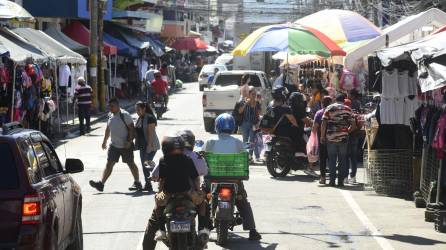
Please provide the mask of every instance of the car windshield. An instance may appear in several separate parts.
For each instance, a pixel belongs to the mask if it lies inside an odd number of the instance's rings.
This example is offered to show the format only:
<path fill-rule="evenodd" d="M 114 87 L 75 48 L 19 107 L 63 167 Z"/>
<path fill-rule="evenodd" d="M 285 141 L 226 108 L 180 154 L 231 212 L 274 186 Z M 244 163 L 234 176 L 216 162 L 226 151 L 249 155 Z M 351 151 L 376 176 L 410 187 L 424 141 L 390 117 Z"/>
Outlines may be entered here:
<path fill-rule="evenodd" d="M 225 71 L 226 69 L 224 65 L 207 65 L 203 66 L 202 72 L 205 73 L 213 73 L 215 68 L 218 68 L 220 72 L 221 71 Z"/>
<path fill-rule="evenodd" d="M 220 74 L 215 80 L 215 85 L 221 86 L 238 85 L 239 85 L 241 80 L 242 76 L 241 74 Z M 249 87 L 250 86 L 257 87 L 261 87 L 261 85 L 260 78 L 256 75 L 250 75 Z"/>
<path fill-rule="evenodd" d="M 9 144 L 4 143 L 0 143 L 0 158 L 2 163 L 0 165 L 0 190 L 5 190 L 14 189 L 18 188 L 19 185 L 17 169 L 16 165 L 11 148 L 10 148 Z"/>

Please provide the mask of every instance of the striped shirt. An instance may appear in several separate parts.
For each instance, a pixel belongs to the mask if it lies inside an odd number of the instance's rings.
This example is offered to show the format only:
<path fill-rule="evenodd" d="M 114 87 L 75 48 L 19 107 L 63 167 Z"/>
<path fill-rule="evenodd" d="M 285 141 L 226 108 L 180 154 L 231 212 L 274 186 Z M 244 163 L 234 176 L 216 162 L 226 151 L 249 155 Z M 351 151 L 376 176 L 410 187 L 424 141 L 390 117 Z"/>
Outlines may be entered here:
<path fill-rule="evenodd" d="M 243 114 L 243 122 L 249 122 L 253 124 L 255 124 L 258 122 L 259 116 L 258 118 L 258 113 L 260 113 L 261 107 L 260 103 L 258 102 L 257 101 L 254 107 L 253 107 L 248 103 L 245 108 Z"/>
<path fill-rule="evenodd" d="M 78 85 L 78 86 L 75 91 L 75 97 L 77 98 L 78 104 L 79 105 L 88 105 L 88 106 L 92 104 L 92 91 L 91 87 L 86 84 L 84 85 Z"/>

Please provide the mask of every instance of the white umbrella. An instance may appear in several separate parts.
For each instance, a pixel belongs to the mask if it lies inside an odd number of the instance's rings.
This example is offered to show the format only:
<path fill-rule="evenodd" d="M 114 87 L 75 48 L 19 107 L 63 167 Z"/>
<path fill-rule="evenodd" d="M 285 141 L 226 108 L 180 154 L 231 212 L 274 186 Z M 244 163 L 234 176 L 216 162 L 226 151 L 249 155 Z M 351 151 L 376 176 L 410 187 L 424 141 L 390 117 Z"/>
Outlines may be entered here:
<path fill-rule="evenodd" d="M 5 0 L 0 0 L 0 19 L 28 19 L 32 20 L 34 19 L 32 15 L 22 7 L 14 2 L 9 1 Z"/>

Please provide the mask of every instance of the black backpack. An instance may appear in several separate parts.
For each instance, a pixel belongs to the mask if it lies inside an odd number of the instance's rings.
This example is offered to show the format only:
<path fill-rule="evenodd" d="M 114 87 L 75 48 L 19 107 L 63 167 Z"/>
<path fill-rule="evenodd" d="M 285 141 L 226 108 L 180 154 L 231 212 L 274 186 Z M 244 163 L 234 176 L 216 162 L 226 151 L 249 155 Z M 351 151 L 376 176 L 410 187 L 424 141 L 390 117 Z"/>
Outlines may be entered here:
<path fill-rule="evenodd" d="M 235 105 L 233 111 L 232 110 L 232 115 L 234 118 L 236 127 L 242 126 L 241 125 L 243 121 L 243 113 L 241 114 L 240 115 L 239 110 L 241 106 L 242 104 L 243 106 L 243 102 L 242 101 L 238 101 Z"/>

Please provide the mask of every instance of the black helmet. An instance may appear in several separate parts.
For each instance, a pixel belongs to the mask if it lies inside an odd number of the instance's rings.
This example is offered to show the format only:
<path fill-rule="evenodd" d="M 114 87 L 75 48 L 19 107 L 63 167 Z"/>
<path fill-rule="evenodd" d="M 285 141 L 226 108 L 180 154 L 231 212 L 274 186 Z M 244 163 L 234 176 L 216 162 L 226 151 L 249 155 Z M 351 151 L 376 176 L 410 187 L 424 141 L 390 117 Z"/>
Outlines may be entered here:
<path fill-rule="evenodd" d="M 272 92 L 272 96 L 274 100 L 278 100 L 282 101 L 286 99 L 286 88 L 281 86 L 279 87 L 274 88 Z"/>
<path fill-rule="evenodd" d="M 172 135 L 174 136 L 165 136 L 162 141 L 162 150 L 164 155 L 168 155 L 169 154 L 173 151 L 179 149 L 179 150 L 183 150 L 185 146 L 185 144 L 183 138 L 180 136 Z"/>
<path fill-rule="evenodd" d="M 177 133 L 177 136 L 181 136 L 184 141 L 185 148 L 191 149 L 192 150 L 194 148 L 195 144 L 195 136 L 192 131 L 188 130 L 182 130 Z"/>

